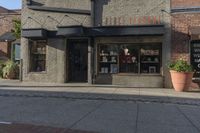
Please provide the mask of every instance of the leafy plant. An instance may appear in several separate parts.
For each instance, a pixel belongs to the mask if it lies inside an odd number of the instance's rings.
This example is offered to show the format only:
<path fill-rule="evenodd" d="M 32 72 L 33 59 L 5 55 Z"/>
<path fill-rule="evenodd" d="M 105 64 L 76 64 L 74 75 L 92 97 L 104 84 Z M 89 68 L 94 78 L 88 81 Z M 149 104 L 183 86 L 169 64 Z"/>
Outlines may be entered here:
<path fill-rule="evenodd" d="M 172 70 L 179 72 L 193 72 L 193 68 L 192 65 L 191 65 L 186 61 L 182 60 L 184 59 L 179 59 L 179 60 L 169 63 L 168 67 L 171 71 Z"/>
<path fill-rule="evenodd" d="M 3 78 L 3 69 L 5 66 L 4 61 L 0 60 L 0 78 Z"/>
<path fill-rule="evenodd" d="M 17 19 L 14 19 L 13 22 L 14 26 L 14 30 L 13 28 L 12 31 L 16 38 L 19 39 L 21 36 L 21 20 Z"/>
<path fill-rule="evenodd" d="M 8 60 L 10 61 L 5 62 L 5 68 L 4 66 L 2 72 L 3 70 L 3 78 L 12 79 L 16 78 L 17 74 L 19 70 L 19 68 L 17 64 L 12 61 Z"/>

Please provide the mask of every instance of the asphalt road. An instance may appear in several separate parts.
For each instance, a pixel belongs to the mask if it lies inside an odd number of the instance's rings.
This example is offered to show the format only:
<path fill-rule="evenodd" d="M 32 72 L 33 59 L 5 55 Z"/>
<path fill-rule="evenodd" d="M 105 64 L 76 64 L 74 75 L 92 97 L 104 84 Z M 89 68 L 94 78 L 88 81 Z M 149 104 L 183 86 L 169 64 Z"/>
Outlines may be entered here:
<path fill-rule="evenodd" d="M 80 131 L 87 131 L 103 133 L 200 133 L 200 106 L 188 105 L 175 104 L 163 103 L 156 102 L 156 103 L 149 102 L 133 101 L 105 100 L 79 99 L 62 98 L 42 97 L 30 97 L 0 96 L 0 122 L 10 122 L 26 124 L 31 124 L 43 126 L 47 126 L 59 128 L 62 128 Z M 0 133 L 5 133 L 2 129 L 0 125 Z"/>

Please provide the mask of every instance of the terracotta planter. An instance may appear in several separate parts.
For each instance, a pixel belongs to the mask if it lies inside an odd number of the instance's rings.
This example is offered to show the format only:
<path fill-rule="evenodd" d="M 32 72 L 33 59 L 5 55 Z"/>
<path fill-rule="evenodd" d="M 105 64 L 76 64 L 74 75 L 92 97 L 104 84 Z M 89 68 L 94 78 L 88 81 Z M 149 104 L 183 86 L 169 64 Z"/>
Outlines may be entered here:
<path fill-rule="evenodd" d="M 10 71 L 6 73 L 4 78 L 9 79 L 14 79 L 16 77 L 15 72 L 14 70 L 10 70 Z"/>
<path fill-rule="evenodd" d="M 176 91 L 180 92 L 189 90 L 190 84 L 191 86 L 192 79 L 194 72 L 179 72 L 171 70 L 170 71 L 171 77 L 173 86 L 175 90 Z"/>

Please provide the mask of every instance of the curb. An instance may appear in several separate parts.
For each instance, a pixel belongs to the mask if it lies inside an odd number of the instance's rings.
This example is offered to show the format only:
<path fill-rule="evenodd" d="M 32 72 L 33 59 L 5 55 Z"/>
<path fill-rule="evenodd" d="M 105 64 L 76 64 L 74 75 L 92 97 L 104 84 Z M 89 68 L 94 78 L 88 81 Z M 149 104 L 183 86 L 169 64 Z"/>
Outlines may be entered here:
<path fill-rule="evenodd" d="M 200 100 L 185 98 L 175 98 L 167 97 L 149 96 L 130 95 L 125 95 L 107 94 L 103 94 L 85 93 L 65 92 L 44 92 L 46 91 L 40 92 L 34 92 L 21 91 L 21 92 L 14 90 L 16 91 L 11 91 L 7 90 L 5 91 L 0 91 L 0 96 L 5 97 L 14 97 L 41 98 L 60 98 L 78 100 L 96 100 L 115 101 L 129 101 L 134 102 L 151 103 L 155 103 L 174 104 L 185 105 L 200 106 Z"/>

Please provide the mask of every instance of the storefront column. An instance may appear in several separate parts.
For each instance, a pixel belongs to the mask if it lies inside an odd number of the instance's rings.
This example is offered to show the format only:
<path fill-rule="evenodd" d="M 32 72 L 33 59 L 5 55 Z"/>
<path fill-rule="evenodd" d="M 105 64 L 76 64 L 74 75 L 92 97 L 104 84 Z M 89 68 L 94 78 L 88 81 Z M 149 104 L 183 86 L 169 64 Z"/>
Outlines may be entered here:
<path fill-rule="evenodd" d="M 88 39 L 88 83 L 91 84 L 92 84 L 92 50 L 91 39 Z"/>

